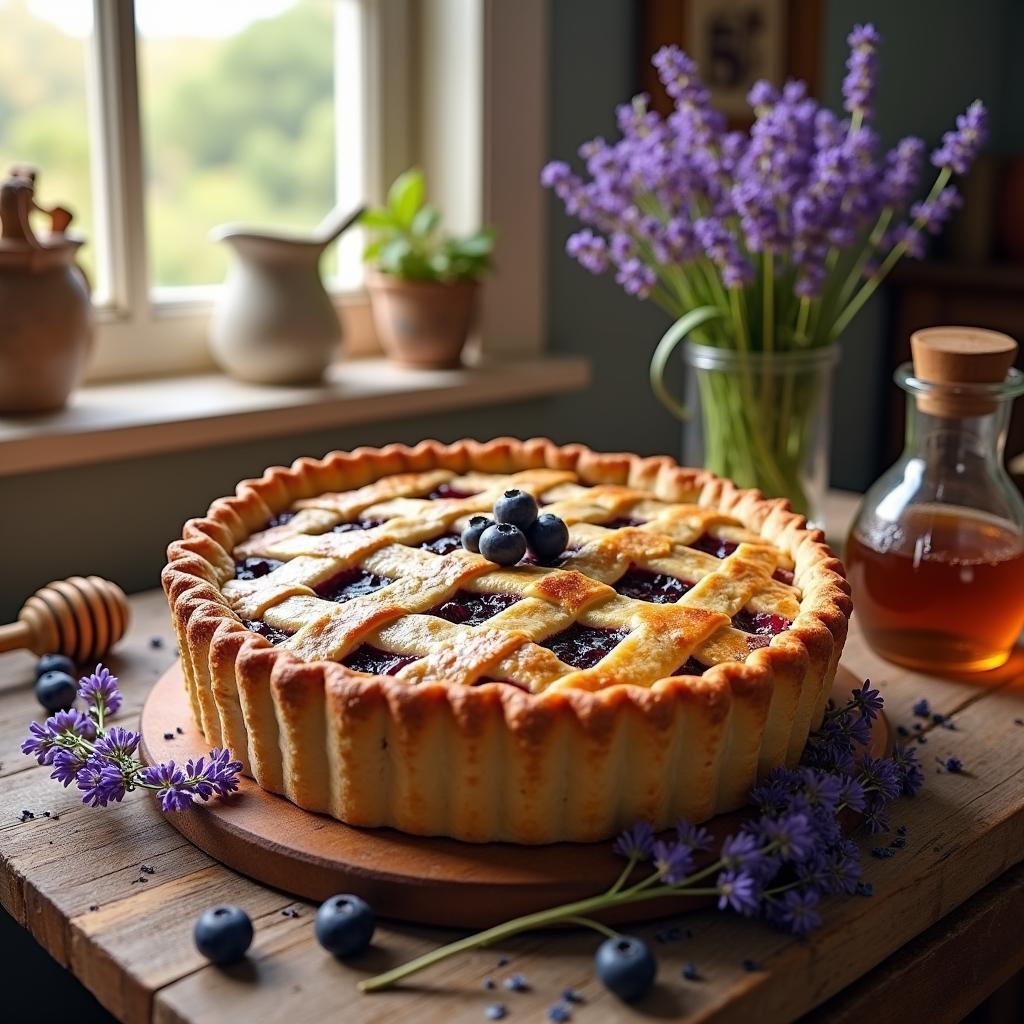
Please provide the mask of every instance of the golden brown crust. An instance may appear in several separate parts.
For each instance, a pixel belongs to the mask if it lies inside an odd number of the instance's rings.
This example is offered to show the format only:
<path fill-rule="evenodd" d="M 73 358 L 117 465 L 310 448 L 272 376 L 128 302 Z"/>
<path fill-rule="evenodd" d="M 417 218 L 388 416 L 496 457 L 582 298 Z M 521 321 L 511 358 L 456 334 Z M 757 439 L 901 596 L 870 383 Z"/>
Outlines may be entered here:
<path fill-rule="evenodd" d="M 670 458 L 598 453 L 579 445 L 558 446 L 547 439 L 439 442 L 332 453 L 322 460 L 304 459 L 240 483 L 235 496 L 215 501 L 205 517 L 187 522 L 181 539 L 171 544 L 162 578 L 173 615 L 194 715 L 211 744 L 227 743 L 261 785 L 301 805 L 359 825 L 389 825 L 415 833 L 444 834 L 473 841 L 504 840 L 527 843 L 600 839 L 641 816 L 662 827 L 682 815 L 698 820 L 739 805 L 760 772 L 798 757 L 811 727 L 821 717 L 845 638 L 851 604 L 841 566 L 816 532 L 782 500 L 770 501 L 705 472 L 678 467 Z M 432 472 L 508 474 L 531 469 L 565 471 L 596 487 L 641 490 L 664 502 L 696 504 L 712 513 L 732 517 L 791 557 L 801 605 L 791 627 L 745 659 L 716 664 L 701 676 L 673 676 L 644 687 L 578 671 L 578 681 L 534 694 L 499 684 L 447 686 L 444 656 L 417 670 L 421 681 L 368 676 L 331 661 L 304 660 L 246 629 L 219 588 L 233 575 L 235 549 L 292 503 L 327 493 L 355 491 L 389 475 Z M 599 583 L 567 573 L 540 581 L 568 603 L 584 602 Z M 483 637 L 481 657 L 494 655 L 501 642 Z M 709 629 L 716 615 L 689 608 L 689 616 L 710 616 Z M 663 605 L 668 625 L 676 609 Z"/>

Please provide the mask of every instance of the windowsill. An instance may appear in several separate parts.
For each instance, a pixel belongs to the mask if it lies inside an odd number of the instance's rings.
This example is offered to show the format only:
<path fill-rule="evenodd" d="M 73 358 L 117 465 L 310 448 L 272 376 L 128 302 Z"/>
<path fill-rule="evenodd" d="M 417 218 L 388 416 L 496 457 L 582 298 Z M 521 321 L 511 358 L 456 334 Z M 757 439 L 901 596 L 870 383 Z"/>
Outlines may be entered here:
<path fill-rule="evenodd" d="M 540 357 L 448 370 L 417 370 L 398 368 L 382 359 L 354 360 L 333 365 L 324 384 L 310 387 L 278 387 L 244 384 L 217 374 L 84 386 L 75 393 L 66 409 L 53 414 L 0 418 L 0 476 L 53 469 L 229 443 L 537 398 L 583 389 L 590 380 L 589 361 L 578 357 Z"/>

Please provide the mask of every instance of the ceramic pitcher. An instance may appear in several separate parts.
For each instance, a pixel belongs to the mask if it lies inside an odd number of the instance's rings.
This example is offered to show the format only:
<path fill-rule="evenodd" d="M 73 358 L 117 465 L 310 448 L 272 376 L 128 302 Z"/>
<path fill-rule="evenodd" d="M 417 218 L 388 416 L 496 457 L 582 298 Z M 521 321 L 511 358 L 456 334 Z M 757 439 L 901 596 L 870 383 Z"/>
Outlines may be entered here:
<path fill-rule="evenodd" d="M 84 273 L 74 260 L 85 239 L 65 233 L 72 216 L 64 207 L 42 208 L 35 201 L 35 170 L 17 166 L 0 188 L 0 371 L 0 414 L 46 412 L 61 408 L 83 375 L 92 340 L 90 290 Z M 33 210 L 50 216 L 50 232 L 37 235 L 28 219 Z"/>
<path fill-rule="evenodd" d="M 324 251 L 356 218 L 361 210 L 342 218 L 328 217 L 320 228 L 306 236 L 226 226 L 215 229 L 210 236 L 231 246 L 233 258 L 211 326 L 211 351 L 218 365 L 229 375 L 247 382 L 287 385 L 316 383 L 337 354 L 342 336 L 338 315 L 321 279 L 319 265 Z"/>

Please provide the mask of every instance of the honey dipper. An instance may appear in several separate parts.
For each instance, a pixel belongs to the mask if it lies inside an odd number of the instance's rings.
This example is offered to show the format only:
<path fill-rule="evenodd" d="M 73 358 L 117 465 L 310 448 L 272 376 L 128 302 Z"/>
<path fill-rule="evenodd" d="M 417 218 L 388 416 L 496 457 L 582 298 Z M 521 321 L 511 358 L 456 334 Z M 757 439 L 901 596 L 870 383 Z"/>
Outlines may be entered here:
<path fill-rule="evenodd" d="M 83 577 L 74 576 L 65 580 L 52 582 L 28 598 L 19 614 L 17 622 L 0 627 L 0 652 L 26 648 L 38 655 L 46 653 L 60 653 L 72 658 L 77 664 L 84 664 L 104 656 L 123 635 L 127 627 L 129 616 L 126 596 L 116 584 L 96 576 Z"/>

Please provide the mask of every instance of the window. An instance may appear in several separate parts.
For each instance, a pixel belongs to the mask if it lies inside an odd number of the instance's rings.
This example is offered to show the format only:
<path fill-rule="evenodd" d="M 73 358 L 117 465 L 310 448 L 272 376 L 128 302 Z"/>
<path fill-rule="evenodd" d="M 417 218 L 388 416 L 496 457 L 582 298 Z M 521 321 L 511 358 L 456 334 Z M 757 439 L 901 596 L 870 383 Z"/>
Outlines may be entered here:
<path fill-rule="evenodd" d="M 213 287 L 223 279 L 229 261 L 226 248 L 208 236 L 219 223 L 241 222 L 262 227 L 312 229 L 335 204 L 353 207 L 380 184 L 369 180 L 369 167 L 381 165 L 375 148 L 382 140 L 368 123 L 368 73 L 379 65 L 370 52 L 388 32 L 403 31 L 398 18 L 382 15 L 380 0 L 93 0 L 0 0 L 5 32 L 0 49 L 0 159 L 37 165 L 41 200 L 66 203 L 75 213 L 74 227 L 88 235 L 81 259 L 93 283 L 99 323 L 98 377 L 194 368 L 206 361 L 205 329 Z M 325 257 L 323 268 L 335 293 L 350 292 L 361 284 L 360 241 L 353 233 Z"/>
<path fill-rule="evenodd" d="M 547 9 L 543 0 L 149 0 L 0 0 L 0 172 L 16 162 L 34 162 L 40 169 L 40 199 L 69 205 L 89 240 L 81 255 L 92 280 L 98 313 L 93 380 L 187 372 L 210 367 L 206 338 L 211 303 L 227 264 L 227 253 L 208 237 L 211 228 L 230 221 L 311 229 L 335 203 L 346 208 L 382 198 L 387 182 L 415 162 L 425 168 L 433 197 L 457 232 L 491 221 L 499 227 L 500 271 L 486 286 L 481 332 L 487 352 L 516 355 L 543 347 L 543 197 L 536 180 L 546 156 L 546 60 Z M 361 239 L 351 231 L 323 263 L 339 303 L 359 301 Z"/>

